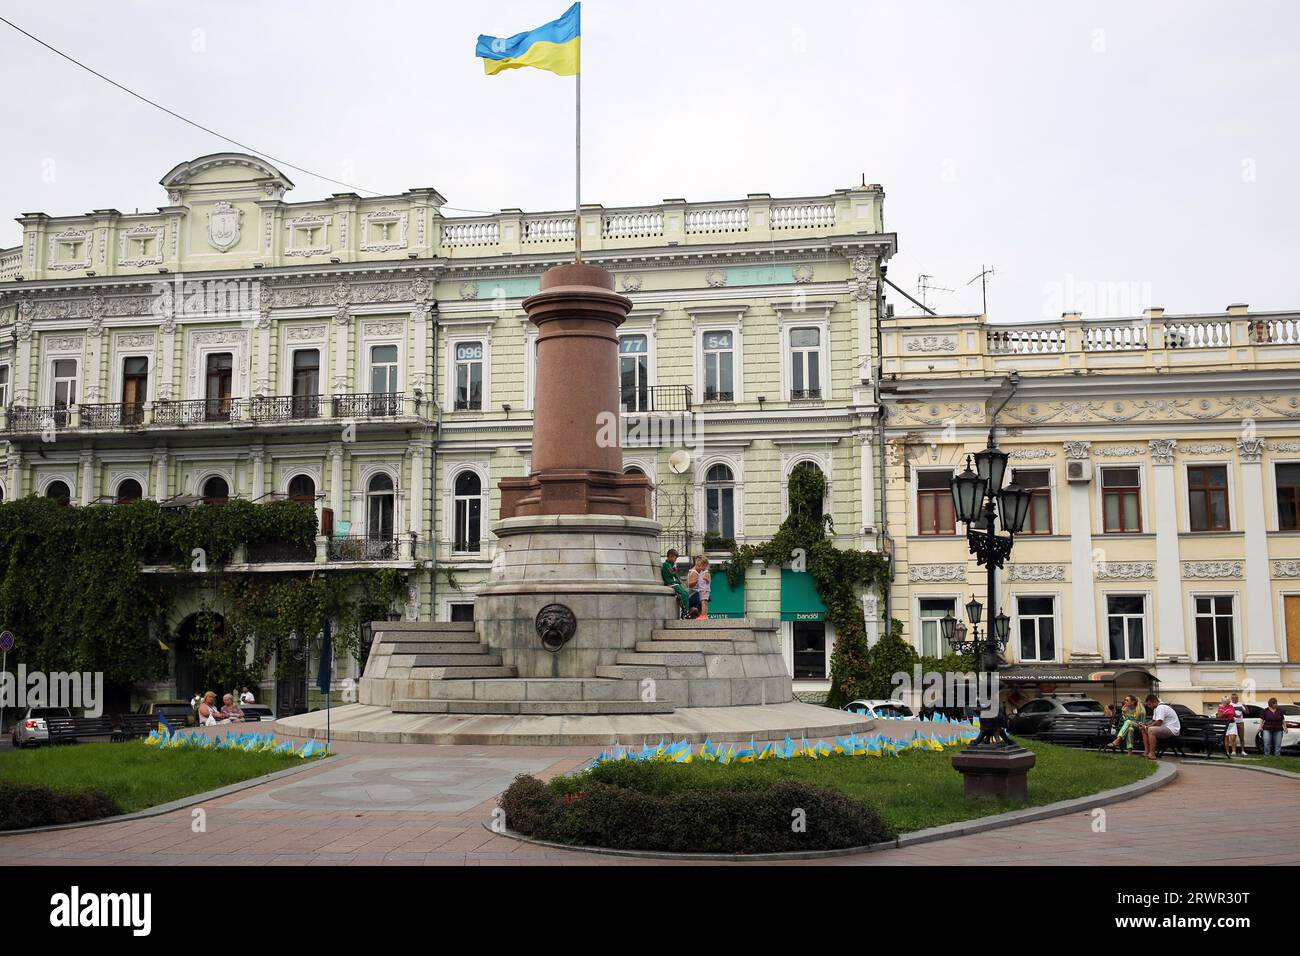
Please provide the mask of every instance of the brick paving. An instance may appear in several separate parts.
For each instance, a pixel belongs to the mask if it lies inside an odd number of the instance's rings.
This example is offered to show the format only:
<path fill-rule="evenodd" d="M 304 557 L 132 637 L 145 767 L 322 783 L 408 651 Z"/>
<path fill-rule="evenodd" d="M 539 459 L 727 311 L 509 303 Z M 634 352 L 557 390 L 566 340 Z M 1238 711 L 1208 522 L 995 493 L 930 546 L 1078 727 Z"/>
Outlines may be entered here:
<path fill-rule="evenodd" d="M 495 796 L 521 771 L 545 777 L 573 770 L 591 756 L 594 748 L 434 746 L 342 743 L 336 748 L 341 754 L 316 769 L 152 818 L 46 833 L 0 836 L 0 865 L 302 865 L 645 865 L 644 860 L 536 847 L 488 832 L 482 825 L 495 807 Z M 1300 864 L 1300 786 L 1296 780 L 1196 763 L 1183 763 L 1176 781 L 1154 792 L 1105 809 L 1105 830 L 1095 832 L 1093 810 L 919 846 L 813 862 L 832 865 L 979 864 Z M 192 832 L 193 810 L 201 808 L 206 813 L 206 832 Z"/>

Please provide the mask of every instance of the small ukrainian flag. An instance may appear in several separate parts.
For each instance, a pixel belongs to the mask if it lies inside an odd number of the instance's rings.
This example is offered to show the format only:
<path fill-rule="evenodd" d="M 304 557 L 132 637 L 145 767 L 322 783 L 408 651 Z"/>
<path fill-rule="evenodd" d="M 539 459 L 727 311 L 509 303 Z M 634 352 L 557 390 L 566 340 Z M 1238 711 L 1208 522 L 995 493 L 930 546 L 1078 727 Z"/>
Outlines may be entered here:
<path fill-rule="evenodd" d="M 493 75 L 508 69 L 534 67 L 565 76 L 577 75 L 580 71 L 580 3 L 574 3 L 561 17 L 535 29 L 504 38 L 479 35 L 475 54 L 484 60 L 485 73 Z"/>

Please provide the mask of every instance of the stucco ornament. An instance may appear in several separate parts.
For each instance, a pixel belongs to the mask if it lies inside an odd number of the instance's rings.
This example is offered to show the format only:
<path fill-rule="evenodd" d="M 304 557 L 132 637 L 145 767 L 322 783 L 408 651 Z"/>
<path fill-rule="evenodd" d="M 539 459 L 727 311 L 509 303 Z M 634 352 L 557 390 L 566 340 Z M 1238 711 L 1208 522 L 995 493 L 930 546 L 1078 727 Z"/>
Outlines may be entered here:
<path fill-rule="evenodd" d="M 208 215 L 208 239 L 211 246 L 223 253 L 236 245 L 241 237 L 241 226 L 243 211 L 224 201 L 218 201 Z"/>

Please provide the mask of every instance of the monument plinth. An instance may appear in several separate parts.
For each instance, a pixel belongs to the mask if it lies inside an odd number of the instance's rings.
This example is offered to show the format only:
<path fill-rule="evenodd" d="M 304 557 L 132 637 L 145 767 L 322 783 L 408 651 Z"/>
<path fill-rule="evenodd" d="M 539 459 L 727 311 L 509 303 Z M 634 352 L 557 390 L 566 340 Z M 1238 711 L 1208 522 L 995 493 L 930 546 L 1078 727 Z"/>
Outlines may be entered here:
<path fill-rule="evenodd" d="M 538 515 L 581 514 L 648 518 L 651 486 L 646 475 L 623 475 L 622 450 L 618 443 L 619 388 L 617 330 L 632 307 L 629 299 L 613 291 L 613 275 L 599 267 L 575 263 L 554 267 L 541 277 L 540 291 L 522 302 L 530 321 L 537 326 L 537 379 L 534 406 L 532 473 L 527 477 L 501 479 L 501 519 Z"/>

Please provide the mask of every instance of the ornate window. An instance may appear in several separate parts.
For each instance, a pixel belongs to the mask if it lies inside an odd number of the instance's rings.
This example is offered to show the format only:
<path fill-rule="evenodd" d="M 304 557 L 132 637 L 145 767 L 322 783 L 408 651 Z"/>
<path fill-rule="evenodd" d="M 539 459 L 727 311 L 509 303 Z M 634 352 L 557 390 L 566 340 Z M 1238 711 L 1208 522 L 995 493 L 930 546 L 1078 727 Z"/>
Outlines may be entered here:
<path fill-rule="evenodd" d="M 230 491 L 227 481 L 222 476 L 211 476 L 205 480 L 200 493 L 205 505 L 223 504 L 229 501 Z"/>
<path fill-rule="evenodd" d="M 821 331 L 815 327 L 789 329 L 790 373 L 790 400 L 822 398 L 821 369 Z"/>
<path fill-rule="evenodd" d="M 706 521 L 706 532 L 714 532 L 724 538 L 735 538 L 735 481 L 733 471 L 725 464 L 715 464 L 709 468 L 706 474 L 704 486 Z"/>
<path fill-rule="evenodd" d="M 314 503 L 316 499 L 316 488 L 314 479 L 310 475 L 298 474 L 291 478 L 288 485 L 288 497 L 293 501 Z"/>
<path fill-rule="evenodd" d="M 1197 532 L 1229 530 L 1229 516 L 1227 468 L 1224 464 L 1187 467 L 1189 521 L 1190 531 Z"/>
<path fill-rule="evenodd" d="M 482 483 L 480 477 L 474 471 L 463 471 L 455 477 L 454 487 L 454 551 L 458 553 L 478 553 L 481 548 L 482 494 Z"/>
<path fill-rule="evenodd" d="M 649 338 L 643 334 L 619 336 L 619 361 L 620 405 L 622 410 L 628 412 L 641 412 L 649 409 Z"/>
<path fill-rule="evenodd" d="M 60 480 L 56 480 L 51 482 L 46 486 L 45 493 L 45 497 L 52 499 L 63 505 L 69 505 L 71 502 L 71 490 L 67 482 Z"/>
<path fill-rule="evenodd" d="M 455 344 L 455 410 L 481 410 L 483 405 L 484 347 L 482 341 L 464 341 Z"/>
<path fill-rule="evenodd" d="M 735 400 L 735 333 L 730 330 L 706 330 L 702 337 L 704 402 L 730 402 Z"/>
<path fill-rule="evenodd" d="M 139 481 L 133 478 L 126 478 L 118 483 L 115 495 L 115 504 L 125 504 L 141 500 L 143 496 L 143 490 Z"/>
<path fill-rule="evenodd" d="M 367 486 L 366 516 L 368 537 L 377 540 L 392 540 L 394 536 L 394 517 L 395 499 L 394 484 L 392 479 L 388 474 L 380 473 L 372 476 Z"/>
<path fill-rule="evenodd" d="M 920 632 L 921 642 L 920 653 L 925 656 L 942 657 L 951 653 L 951 647 L 942 635 L 941 619 L 946 615 L 953 614 L 956 603 L 952 598 L 921 598 L 919 604 Z"/>
<path fill-rule="evenodd" d="M 1017 596 L 1017 613 L 1019 644 L 1019 657 L 1021 661 L 1041 661 L 1050 662 L 1056 660 L 1055 613 L 1055 598 L 1051 596 Z"/>
<path fill-rule="evenodd" d="M 1300 463 L 1277 463 L 1275 467 L 1275 477 L 1279 530 L 1300 530 Z"/>
<path fill-rule="evenodd" d="M 1030 508 L 1021 533 L 1025 534 L 1052 535 L 1052 507 L 1051 472 L 1046 469 L 1017 469 L 1013 473 L 1014 482 L 1030 491 Z"/>
<path fill-rule="evenodd" d="M 917 484 L 917 534 L 922 535 L 955 535 L 955 508 L 950 488 L 951 471 L 947 469 L 940 470 L 930 469 L 915 472 Z"/>
<path fill-rule="evenodd" d="M 1145 634 L 1146 596 L 1142 594 L 1111 594 L 1106 596 L 1107 608 L 1107 625 L 1109 660 L 1116 661 L 1145 659 Z"/>
<path fill-rule="evenodd" d="M 1135 467 L 1102 468 L 1103 529 L 1105 533 L 1141 532 L 1142 528 L 1140 470 Z"/>
<path fill-rule="evenodd" d="M 1235 660 L 1234 622 L 1233 595 L 1193 596 L 1197 659 L 1201 662 L 1222 662 Z"/>

